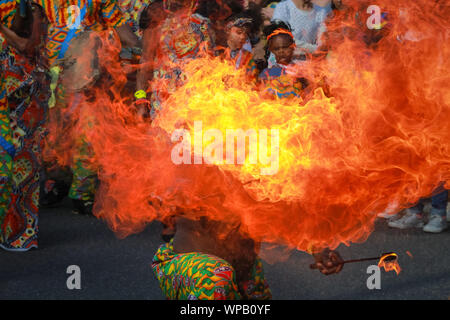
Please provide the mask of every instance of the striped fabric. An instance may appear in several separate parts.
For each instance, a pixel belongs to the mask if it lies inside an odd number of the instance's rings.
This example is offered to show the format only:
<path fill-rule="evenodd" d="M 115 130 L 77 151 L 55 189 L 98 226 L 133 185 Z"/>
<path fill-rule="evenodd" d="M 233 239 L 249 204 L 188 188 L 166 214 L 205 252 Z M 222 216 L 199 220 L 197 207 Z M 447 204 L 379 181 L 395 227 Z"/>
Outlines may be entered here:
<path fill-rule="evenodd" d="M 78 7 L 81 12 L 86 7 L 86 15 L 81 22 L 81 28 L 90 28 L 99 23 L 107 27 L 115 27 L 121 23 L 122 18 L 122 14 L 117 4 L 117 0 L 33 0 L 43 7 L 50 23 L 60 27 L 67 27 L 74 26 L 75 18 L 70 16 L 74 14 L 69 8 L 73 8 Z"/>
<path fill-rule="evenodd" d="M 48 32 L 47 53 L 50 64 L 54 65 L 57 60 L 63 56 L 64 51 L 62 51 L 74 37 L 84 30 L 88 29 L 93 30 L 101 30 L 107 28 L 111 28 L 118 27 L 126 23 L 121 10 L 120 10 L 116 0 L 32 0 L 43 7 L 50 23 Z"/>

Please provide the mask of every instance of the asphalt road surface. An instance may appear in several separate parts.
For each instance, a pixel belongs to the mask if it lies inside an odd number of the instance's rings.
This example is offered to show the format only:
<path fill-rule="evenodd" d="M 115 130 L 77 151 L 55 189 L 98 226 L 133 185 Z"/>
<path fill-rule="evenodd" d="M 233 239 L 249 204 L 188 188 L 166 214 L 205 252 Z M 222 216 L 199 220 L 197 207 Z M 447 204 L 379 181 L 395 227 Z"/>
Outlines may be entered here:
<path fill-rule="evenodd" d="M 57 208 L 42 210 L 40 217 L 39 249 L 23 253 L 12 253 L 0 249 L 0 299 L 131 299 L 160 300 L 164 299 L 150 265 L 154 253 L 162 241 L 160 237 L 161 225 L 157 223 L 150 224 L 143 232 L 124 239 L 118 239 L 105 223 L 93 217 L 75 215 L 70 212 L 70 204 L 67 200 L 63 205 Z M 338 250 L 345 260 L 377 256 L 382 253 L 393 251 L 399 255 L 400 273 L 380 271 L 380 288 L 368 289 L 367 282 L 373 274 L 368 272 L 368 268 L 377 262 L 366 262 L 346 264 L 340 274 L 325 276 L 308 266 L 314 261 L 308 254 L 301 252 L 285 252 L 280 248 L 263 248 L 265 273 L 273 294 L 273 300 L 310 300 L 315 299 L 332 300 L 450 300 L 450 229 L 438 234 L 428 234 L 419 229 L 411 230 L 390 229 L 382 218 L 376 225 L 375 230 L 365 243 L 339 246 Z M 73 265 L 80 267 L 81 289 L 68 290 L 67 286 L 68 268 Z"/>

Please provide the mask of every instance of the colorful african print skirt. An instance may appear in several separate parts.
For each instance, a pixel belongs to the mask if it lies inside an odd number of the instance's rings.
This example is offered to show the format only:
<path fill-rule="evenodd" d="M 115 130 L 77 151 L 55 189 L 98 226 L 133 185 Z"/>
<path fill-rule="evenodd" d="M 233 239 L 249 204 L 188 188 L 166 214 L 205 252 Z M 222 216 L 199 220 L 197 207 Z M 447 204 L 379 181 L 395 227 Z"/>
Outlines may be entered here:
<path fill-rule="evenodd" d="M 13 147 L 13 152 L 9 152 L 0 146 L 0 246 L 6 250 L 19 251 L 24 251 L 37 246 L 39 199 L 41 167 L 42 162 L 41 151 L 45 131 L 44 127 L 47 117 L 47 110 L 49 93 L 47 89 L 49 78 L 47 72 L 33 66 L 13 49 L 5 45 L 0 52 L 0 62 L 2 89 L 0 95 L 0 120 L 1 138 Z"/>

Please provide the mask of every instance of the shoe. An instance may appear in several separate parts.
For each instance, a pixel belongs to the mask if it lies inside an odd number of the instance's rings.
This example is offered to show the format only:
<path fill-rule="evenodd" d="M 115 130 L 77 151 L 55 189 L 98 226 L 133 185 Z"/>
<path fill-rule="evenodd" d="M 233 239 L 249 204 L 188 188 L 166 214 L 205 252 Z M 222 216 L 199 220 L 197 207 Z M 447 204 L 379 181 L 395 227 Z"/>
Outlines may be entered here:
<path fill-rule="evenodd" d="M 93 203 L 94 205 L 93 201 L 88 200 L 84 200 L 72 199 L 73 206 L 72 213 L 76 214 L 87 215 L 92 215 Z"/>
<path fill-rule="evenodd" d="M 385 211 L 382 212 L 377 214 L 377 217 L 386 219 L 388 222 L 400 219 L 403 214 L 403 210 L 398 211 L 398 204 L 395 200 L 394 202 L 390 203 L 385 210 Z"/>
<path fill-rule="evenodd" d="M 396 214 L 393 215 L 385 212 L 381 212 L 383 213 L 379 213 L 378 212 L 377 217 L 381 218 L 388 219 L 391 217 L 398 215 Z"/>
<path fill-rule="evenodd" d="M 394 214 L 383 213 L 379 213 L 377 216 L 380 218 L 386 219 L 389 222 L 397 220 L 401 218 L 402 216 L 402 211 L 401 211 Z"/>
<path fill-rule="evenodd" d="M 402 218 L 404 213 L 402 210 L 401 212 L 399 212 L 387 218 L 387 222 L 390 223 L 388 222 L 393 222 L 398 220 Z"/>
<path fill-rule="evenodd" d="M 56 206 L 61 203 L 68 193 L 70 187 L 62 181 L 46 180 L 42 196 L 40 200 L 40 207 L 45 208 L 50 208 Z"/>
<path fill-rule="evenodd" d="M 430 216 L 428 223 L 423 227 L 423 231 L 428 232 L 435 233 L 439 233 L 447 229 L 448 225 L 446 218 L 435 214 Z"/>
<path fill-rule="evenodd" d="M 431 201 L 426 201 L 424 205 L 423 212 L 428 215 L 429 214 L 430 214 L 432 206 Z"/>
<path fill-rule="evenodd" d="M 414 213 L 408 212 L 403 216 L 403 217 L 397 220 L 388 222 L 388 226 L 394 228 L 402 229 L 415 228 L 422 228 L 424 225 L 422 215 L 418 215 Z"/>

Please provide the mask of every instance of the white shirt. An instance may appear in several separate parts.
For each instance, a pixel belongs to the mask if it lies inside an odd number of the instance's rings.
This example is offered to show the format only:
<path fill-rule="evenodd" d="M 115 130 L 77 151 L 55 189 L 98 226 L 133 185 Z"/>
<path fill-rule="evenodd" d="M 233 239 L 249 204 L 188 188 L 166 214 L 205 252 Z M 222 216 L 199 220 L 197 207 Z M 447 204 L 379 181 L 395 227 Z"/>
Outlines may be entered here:
<path fill-rule="evenodd" d="M 321 34 L 325 29 L 324 21 L 327 15 L 323 10 L 318 10 L 315 5 L 312 10 L 308 11 L 298 9 L 296 5 L 290 0 L 279 2 L 275 9 L 271 21 L 280 20 L 290 25 L 297 47 L 302 48 L 311 53 L 315 51 L 319 46 L 319 42 L 318 40 Z"/>

